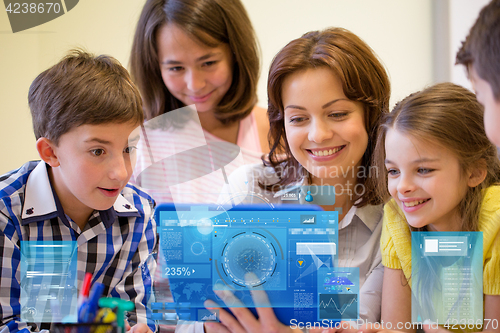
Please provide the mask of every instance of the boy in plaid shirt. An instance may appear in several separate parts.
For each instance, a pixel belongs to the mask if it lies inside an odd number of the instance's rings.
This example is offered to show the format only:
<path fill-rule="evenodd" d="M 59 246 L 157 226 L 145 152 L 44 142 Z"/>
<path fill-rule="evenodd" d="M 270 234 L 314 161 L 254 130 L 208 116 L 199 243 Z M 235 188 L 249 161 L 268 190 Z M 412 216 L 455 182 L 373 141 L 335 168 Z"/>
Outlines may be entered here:
<path fill-rule="evenodd" d="M 157 241 L 155 222 L 151 219 L 154 203 L 151 197 L 135 186 L 127 184 L 133 170 L 135 146 L 139 138 L 139 128 L 143 121 L 141 98 L 128 73 L 116 60 L 108 56 L 96 56 L 80 51 L 73 51 L 57 64 L 40 74 L 31 85 L 28 98 L 32 115 L 37 149 L 42 161 L 30 162 L 0 177 L 0 332 L 32 331 L 47 328 L 47 324 L 22 322 L 21 317 L 21 279 L 21 241 L 75 241 L 77 245 L 77 290 L 81 289 L 83 279 L 86 272 L 92 273 L 92 283 L 101 282 L 105 287 L 103 295 L 130 300 L 135 303 L 136 310 L 129 314 L 129 323 L 138 323 L 130 329 L 135 333 L 155 330 L 154 322 L 148 319 L 147 301 L 151 294 L 151 271 L 155 266 L 151 256 Z"/>

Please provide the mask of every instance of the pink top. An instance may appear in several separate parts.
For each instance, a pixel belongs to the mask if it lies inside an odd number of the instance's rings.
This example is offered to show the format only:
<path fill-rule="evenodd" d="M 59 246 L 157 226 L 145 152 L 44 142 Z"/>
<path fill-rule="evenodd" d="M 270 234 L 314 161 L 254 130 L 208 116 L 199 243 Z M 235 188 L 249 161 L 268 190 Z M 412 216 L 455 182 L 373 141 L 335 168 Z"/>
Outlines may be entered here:
<path fill-rule="evenodd" d="M 262 154 L 261 144 L 260 143 L 257 122 L 253 113 L 250 114 L 250 115 L 240 121 L 238 132 L 237 145 L 242 148 L 248 150 L 258 152 Z"/>
<path fill-rule="evenodd" d="M 166 128 L 151 127 L 146 124 L 137 148 L 137 163 L 130 181 L 144 188 L 159 203 L 164 202 L 187 203 L 216 203 L 228 176 L 239 167 L 260 162 L 262 154 L 258 133 L 257 123 L 253 114 L 241 120 L 239 125 L 237 145 L 224 141 L 202 129 L 197 114 L 193 113 L 188 121 L 180 128 Z M 188 111 L 184 107 L 179 114 L 189 117 Z"/>
<path fill-rule="evenodd" d="M 237 141 L 236 145 L 243 149 L 255 152 L 259 152 L 262 156 L 262 151 L 260 142 L 257 123 L 253 112 L 250 115 L 240 121 L 238 130 L 238 134 Z M 207 140 L 224 141 L 208 132 L 203 130 Z"/>

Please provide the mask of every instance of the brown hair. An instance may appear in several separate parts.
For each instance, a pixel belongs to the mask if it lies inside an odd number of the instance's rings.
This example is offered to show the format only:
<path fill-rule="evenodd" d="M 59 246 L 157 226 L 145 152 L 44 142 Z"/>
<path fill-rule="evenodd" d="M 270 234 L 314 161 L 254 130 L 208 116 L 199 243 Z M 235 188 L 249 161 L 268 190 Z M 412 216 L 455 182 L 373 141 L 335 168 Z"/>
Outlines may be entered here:
<path fill-rule="evenodd" d="M 167 112 L 186 106 L 169 92 L 162 79 L 158 57 L 157 34 L 160 28 L 167 24 L 175 24 L 190 36 L 211 48 L 224 43 L 228 44 L 233 56 L 233 74 L 232 83 L 228 91 L 220 102 L 215 112 L 215 116 L 223 123 L 230 123 L 244 118 L 250 114 L 257 101 L 257 86 L 260 69 L 259 51 L 254 31 L 246 11 L 242 4 L 239 0 L 148 0 L 144 6 L 138 22 L 133 42 L 130 64 L 132 77 L 138 86 L 143 98 L 145 114 L 148 120 Z"/>
<path fill-rule="evenodd" d="M 326 67 L 332 70 L 342 83 L 343 92 L 348 99 L 361 102 L 364 107 L 365 128 L 369 136 L 368 146 L 362 159 L 362 165 L 367 171 L 372 164 L 371 157 L 375 142 L 376 129 L 380 116 L 388 111 L 390 94 L 390 83 L 385 69 L 371 48 L 357 36 L 349 31 L 341 28 L 330 28 L 325 30 L 309 32 L 287 44 L 275 57 L 270 67 L 268 83 L 268 94 L 269 98 L 268 113 L 270 124 L 269 140 L 271 147 L 268 164 L 274 167 L 280 177 L 279 186 L 285 186 L 301 178 L 302 174 L 310 176 L 308 172 L 302 167 L 292 155 L 286 138 L 282 97 L 282 88 L 284 80 L 290 75 L 296 72 L 311 68 Z M 356 206 L 361 207 L 367 204 L 377 204 L 381 203 L 373 186 L 376 182 L 370 182 L 363 178 L 359 178 L 357 183 L 366 184 L 366 191 Z M 355 198 L 355 202 L 360 198 Z"/>
<path fill-rule="evenodd" d="M 469 71 L 472 65 L 480 77 L 488 82 L 491 86 L 496 100 L 500 100 L 500 61 L 497 60 L 500 53 L 500 0 L 493 0 L 481 10 L 479 16 L 462 45 L 456 56 L 456 64 L 462 64 L 466 66 Z"/>
<path fill-rule="evenodd" d="M 374 155 L 374 161 L 381 171 L 385 169 L 385 137 L 388 130 L 393 129 L 405 134 L 440 145 L 449 150 L 457 157 L 463 174 L 475 167 L 484 165 L 487 169 L 487 176 L 481 184 L 475 187 L 470 187 L 459 205 L 459 212 L 462 219 L 462 231 L 477 231 L 479 211 L 482 200 L 482 190 L 500 181 L 500 162 L 498 158 L 496 147 L 489 141 L 485 133 L 483 121 L 483 110 L 473 93 L 462 87 L 451 83 L 440 83 L 406 97 L 396 105 L 391 113 L 385 115 L 381 122 Z M 381 196 L 385 198 L 389 197 L 387 186 L 387 173 L 384 177 L 379 177 L 379 183 L 378 188 L 381 192 Z"/>
<path fill-rule="evenodd" d="M 38 75 L 32 83 L 29 90 L 28 99 L 32 117 L 35 138 L 46 137 L 57 145 L 60 137 L 75 127 L 87 124 L 123 123 L 133 121 L 140 125 L 144 119 L 141 97 L 138 90 L 131 80 L 127 71 L 117 60 L 112 57 L 104 55 L 96 56 L 81 50 L 72 50 L 60 62 Z"/>

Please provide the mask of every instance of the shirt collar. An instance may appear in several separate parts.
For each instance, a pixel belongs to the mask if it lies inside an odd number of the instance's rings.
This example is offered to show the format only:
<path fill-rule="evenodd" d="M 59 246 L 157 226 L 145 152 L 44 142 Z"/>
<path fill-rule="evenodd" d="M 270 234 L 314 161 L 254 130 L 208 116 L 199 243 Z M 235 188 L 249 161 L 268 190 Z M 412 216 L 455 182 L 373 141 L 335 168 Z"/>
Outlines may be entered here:
<path fill-rule="evenodd" d="M 48 166 L 45 162 L 41 161 L 33 170 L 28 177 L 25 189 L 25 198 L 22 210 L 21 221 L 22 226 L 33 222 L 37 222 L 53 218 L 59 216 L 63 222 L 67 221 L 63 210 L 56 193 L 53 191 L 47 171 Z M 104 211 L 99 211 L 102 220 L 107 228 L 112 225 L 117 216 L 140 216 L 137 208 L 120 194 L 112 207 Z"/>
<path fill-rule="evenodd" d="M 356 218 L 360 220 L 363 223 L 373 232 L 380 221 L 382 217 L 383 211 L 381 207 L 383 205 L 366 205 L 359 208 L 353 205 L 344 217 L 339 223 L 339 229 L 342 229 L 348 226 Z"/>

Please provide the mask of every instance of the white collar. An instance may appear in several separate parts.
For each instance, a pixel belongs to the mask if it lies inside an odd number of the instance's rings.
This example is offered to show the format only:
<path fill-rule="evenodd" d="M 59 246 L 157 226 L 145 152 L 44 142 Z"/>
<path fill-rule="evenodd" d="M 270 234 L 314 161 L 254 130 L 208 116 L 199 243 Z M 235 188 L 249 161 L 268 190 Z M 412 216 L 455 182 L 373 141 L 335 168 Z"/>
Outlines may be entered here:
<path fill-rule="evenodd" d="M 29 220 L 22 224 L 28 223 L 34 220 L 38 221 L 56 216 L 58 211 L 54 195 L 47 171 L 47 165 L 45 162 L 41 161 L 33 170 L 28 177 L 25 189 L 25 198 L 21 216 L 22 220 Z M 114 210 L 121 215 L 125 215 L 122 213 L 137 213 L 138 211 L 135 206 L 120 194 L 115 202 L 113 206 Z"/>
<path fill-rule="evenodd" d="M 353 219 L 356 217 L 362 222 L 373 232 L 380 221 L 382 217 L 383 211 L 381 207 L 383 205 L 369 205 L 369 204 L 359 208 L 353 205 L 350 209 L 344 216 L 344 217 L 339 223 L 339 229 L 343 229 L 352 223 Z"/>

